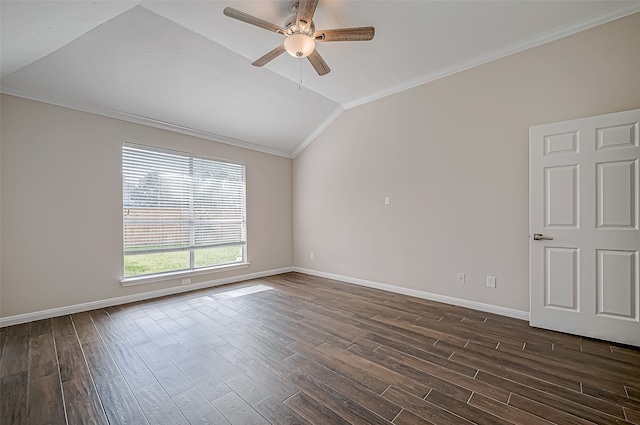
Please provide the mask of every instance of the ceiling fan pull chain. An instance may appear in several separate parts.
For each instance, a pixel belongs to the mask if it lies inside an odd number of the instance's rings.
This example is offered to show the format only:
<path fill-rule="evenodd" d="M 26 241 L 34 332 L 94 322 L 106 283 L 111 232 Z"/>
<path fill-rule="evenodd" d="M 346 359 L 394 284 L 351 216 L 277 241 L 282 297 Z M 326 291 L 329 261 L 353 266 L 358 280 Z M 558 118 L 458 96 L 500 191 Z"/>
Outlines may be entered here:
<path fill-rule="evenodd" d="M 302 74 L 302 60 L 300 59 L 298 59 L 299 63 L 300 76 L 299 85 L 299 92 L 301 89 L 301 87 L 303 83 Z"/>

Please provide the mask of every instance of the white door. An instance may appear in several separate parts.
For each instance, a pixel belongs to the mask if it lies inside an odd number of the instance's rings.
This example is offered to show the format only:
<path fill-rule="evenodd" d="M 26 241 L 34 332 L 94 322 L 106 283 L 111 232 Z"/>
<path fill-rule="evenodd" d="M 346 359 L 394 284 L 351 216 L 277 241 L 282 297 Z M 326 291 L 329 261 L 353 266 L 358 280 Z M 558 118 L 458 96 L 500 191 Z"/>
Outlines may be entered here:
<path fill-rule="evenodd" d="M 629 111 L 551 124 L 530 127 L 530 309 L 532 326 L 640 346 L 640 238 L 639 215 L 640 109 Z"/>

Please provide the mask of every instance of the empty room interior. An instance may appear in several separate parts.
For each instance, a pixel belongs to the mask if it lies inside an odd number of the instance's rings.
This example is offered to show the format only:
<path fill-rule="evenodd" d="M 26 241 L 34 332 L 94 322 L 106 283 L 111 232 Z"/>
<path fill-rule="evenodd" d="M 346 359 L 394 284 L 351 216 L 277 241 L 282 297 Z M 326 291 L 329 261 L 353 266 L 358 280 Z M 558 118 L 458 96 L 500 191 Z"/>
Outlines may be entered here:
<path fill-rule="evenodd" d="M 424 1 L 420 0 L 0 1 L 0 424 L 180 424 L 259 425 L 390 424 L 640 424 L 640 1 Z"/>

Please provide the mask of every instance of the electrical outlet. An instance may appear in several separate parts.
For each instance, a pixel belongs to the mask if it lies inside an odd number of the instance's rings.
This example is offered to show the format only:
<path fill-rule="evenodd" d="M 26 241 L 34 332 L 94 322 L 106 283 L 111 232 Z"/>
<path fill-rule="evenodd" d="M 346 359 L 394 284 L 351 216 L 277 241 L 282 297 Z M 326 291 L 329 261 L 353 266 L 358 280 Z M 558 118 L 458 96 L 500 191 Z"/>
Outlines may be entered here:
<path fill-rule="evenodd" d="M 487 287 L 490 288 L 496 288 L 496 277 L 494 276 L 487 276 Z"/>
<path fill-rule="evenodd" d="M 465 283 L 466 279 L 466 277 L 465 273 L 458 273 L 457 278 L 457 282 L 460 283 Z"/>
<path fill-rule="evenodd" d="M 310 260 L 314 260 L 315 256 L 314 252 L 310 252 L 309 254 L 309 258 Z"/>
<path fill-rule="evenodd" d="M 182 285 L 186 285 L 191 284 L 191 279 L 187 278 L 188 279 L 182 279 Z"/>

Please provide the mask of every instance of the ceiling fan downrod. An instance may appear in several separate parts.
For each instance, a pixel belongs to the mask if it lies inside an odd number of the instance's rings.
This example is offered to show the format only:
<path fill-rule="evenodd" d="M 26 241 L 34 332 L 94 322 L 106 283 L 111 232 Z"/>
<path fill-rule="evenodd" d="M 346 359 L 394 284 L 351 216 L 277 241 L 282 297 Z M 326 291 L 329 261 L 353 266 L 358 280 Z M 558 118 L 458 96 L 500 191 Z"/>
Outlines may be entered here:
<path fill-rule="evenodd" d="M 315 31 L 315 25 L 312 19 L 310 23 L 303 20 L 298 21 L 298 17 L 299 1 L 295 1 L 297 2 L 292 3 L 291 10 L 292 15 L 285 20 L 284 26 L 287 31 L 287 35 L 299 34 L 303 34 L 312 37 Z"/>

